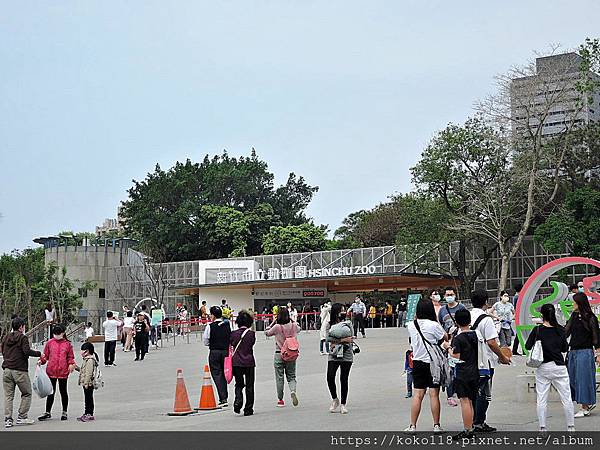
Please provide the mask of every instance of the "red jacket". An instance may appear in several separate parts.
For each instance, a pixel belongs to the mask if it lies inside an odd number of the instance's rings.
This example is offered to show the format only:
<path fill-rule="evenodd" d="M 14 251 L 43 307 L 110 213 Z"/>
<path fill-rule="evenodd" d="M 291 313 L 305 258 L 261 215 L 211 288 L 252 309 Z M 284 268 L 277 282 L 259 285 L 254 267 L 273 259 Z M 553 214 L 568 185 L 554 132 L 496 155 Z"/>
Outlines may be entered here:
<path fill-rule="evenodd" d="M 76 363 L 75 362 L 73 347 L 70 341 L 64 338 L 60 340 L 52 338 L 45 345 L 41 358 L 43 363 L 47 362 L 47 366 L 46 370 L 47 374 L 50 378 L 55 378 L 66 379 L 69 375 L 69 366 Z"/>

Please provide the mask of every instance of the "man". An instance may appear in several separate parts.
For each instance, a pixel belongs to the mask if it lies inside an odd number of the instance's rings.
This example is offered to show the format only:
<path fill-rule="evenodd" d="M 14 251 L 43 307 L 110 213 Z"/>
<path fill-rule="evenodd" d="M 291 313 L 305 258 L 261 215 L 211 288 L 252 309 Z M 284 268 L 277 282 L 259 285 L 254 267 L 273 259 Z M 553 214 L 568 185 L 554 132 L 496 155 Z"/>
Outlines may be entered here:
<path fill-rule="evenodd" d="M 232 310 L 227 303 L 225 299 L 222 299 L 221 310 L 223 319 L 227 320 L 231 319 L 232 315 Z"/>
<path fill-rule="evenodd" d="M 208 318 L 206 303 L 206 301 L 202 301 L 201 303 L 200 312 L 200 320 L 201 318 L 200 327 L 200 331 L 203 333 L 205 330 L 206 325 Z"/>
<path fill-rule="evenodd" d="M 117 366 L 114 362 L 117 339 L 117 330 L 123 323 L 115 318 L 112 311 L 108 311 L 106 315 L 107 319 L 103 322 L 102 326 L 104 330 L 104 335 L 105 339 L 104 346 L 104 366 Z"/>
<path fill-rule="evenodd" d="M 355 298 L 354 303 L 350 306 L 349 310 L 352 314 L 353 323 L 354 327 L 354 338 L 356 338 L 359 327 L 363 337 L 366 338 L 365 330 L 364 325 L 364 318 L 366 314 L 366 305 L 362 302 L 361 298 L 358 294 Z"/>
<path fill-rule="evenodd" d="M 143 314 L 144 318 L 148 325 L 149 329 L 151 329 L 151 323 L 152 323 L 150 314 L 149 314 L 147 309 L 147 305 L 143 304 L 141 307 L 141 314 Z M 149 350 L 150 333 L 148 333 L 147 338 L 145 342 L 145 353 L 147 354 Z M 152 343 L 155 344 L 155 342 Z"/>
<path fill-rule="evenodd" d="M 210 311 L 212 322 L 206 328 L 203 335 L 203 341 L 204 345 L 209 347 L 209 364 L 211 375 L 216 386 L 219 398 L 219 407 L 228 407 L 227 401 L 228 397 L 227 383 L 224 373 L 224 361 L 228 354 L 230 343 L 231 328 L 228 321 L 223 320 L 221 307 L 216 306 L 211 306 Z"/>
<path fill-rule="evenodd" d="M 406 297 L 402 296 L 397 306 L 398 322 L 398 327 L 405 327 L 406 325 L 407 302 Z"/>
<path fill-rule="evenodd" d="M 518 284 L 514 286 L 515 293 L 512 299 L 512 303 L 516 313 L 516 310 L 517 306 L 520 293 L 520 292 L 522 288 L 522 284 Z M 516 334 L 516 329 L 515 332 L 515 337 L 513 345 L 512 352 L 513 355 L 522 356 L 518 351 L 520 344 L 518 337 Z"/>
<path fill-rule="evenodd" d="M 472 291 L 471 300 L 473 307 L 471 311 L 471 317 L 472 329 L 479 332 L 487 344 L 485 355 L 484 368 L 480 369 L 479 384 L 477 396 L 475 404 L 474 427 L 475 433 L 488 432 L 493 432 L 497 430 L 486 423 L 487 412 L 491 398 L 491 391 L 496 358 L 502 364 L 510 364 L 510 359 L 503 354 L 498 343 L 498 334 L 492 317 L 484 312 L 489 308 L 487 291 L 483 290 Z"/>
<path fill-rule="evenodd" d="M 34 420 L 28 418 L 28 413 L 31 405 L 32 389 L 31 382 L 28 373 L 28 357 L 41 357 L 41 352 L 30 349 L 28 338 L 24 335 L 25 329 L 25 324 L 23 319 L 17 317 L 11 320 L 12 332 L 5 337 L 0 346 L 0 350 L 3 355 L 3 383 L 5 399 L 5 428 L 11 428 L 13 424 L 20 425 L 30 425 L 34 423 Z M 15 392 L 15 387 L 18 387 L 21 394 L 21 400 L 18 415 L 15 423 L 13 421 L 13 403 Z"/>
<path fill-rule="evenodd" d="M 463 304 L 459 303 L 456 288 L 452 287 L 446 287 L 444 295 L 444 300 L 438 312 L 438 321 L 442 326 L 447 334 L 452 338 L 457 334 L 459 327 L 455 319 L 455 314 L 459 311 L 466 310 Z M 452 385 L 448 386 L 446 393 L 448 397 L 447 404 L 452 407 L 457 407 L 459 404 L 454 397 L 454 390 Z"/>
<path fill-rule="evenodd" d="M 569 289 L 568 300 L 573 301 L 573 298 L 575 294 L 579 293 L 579 288 L 577 284 L 571 284 L 569 287 Z"/>

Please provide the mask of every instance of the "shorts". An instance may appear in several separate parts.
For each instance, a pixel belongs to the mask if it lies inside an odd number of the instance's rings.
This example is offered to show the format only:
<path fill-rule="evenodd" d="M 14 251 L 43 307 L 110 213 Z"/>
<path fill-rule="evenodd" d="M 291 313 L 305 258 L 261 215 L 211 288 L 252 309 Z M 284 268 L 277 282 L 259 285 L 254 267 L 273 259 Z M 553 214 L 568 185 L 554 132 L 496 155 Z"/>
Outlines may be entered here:
<path fill-rule="evenodd" d="M 464 398 L 468 398 L 474 403 L 477 397 L 479 384 L 479 379 L 468 379 L 454 378 L 453 385 L 454 391 L 459 399 Z"/>
<path fill-rule="evenodd" d="M 433 381 L 430 369 L 430 365 L 431 364 L 416 360 L 413 360 L 413 367 L 412 371 L 413 379 L 413 383 L 414 389 L 440 388 L 439 384 L 434 384 Z"/>

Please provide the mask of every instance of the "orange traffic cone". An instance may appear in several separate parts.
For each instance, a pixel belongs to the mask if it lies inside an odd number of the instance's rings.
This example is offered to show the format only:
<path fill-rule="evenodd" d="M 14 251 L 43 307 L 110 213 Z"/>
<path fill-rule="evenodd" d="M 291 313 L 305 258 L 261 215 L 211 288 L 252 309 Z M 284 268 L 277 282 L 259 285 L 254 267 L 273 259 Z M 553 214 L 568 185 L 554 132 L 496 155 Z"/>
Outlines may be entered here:
<path fill-rule="evenodd" d="M 209 367 L 208 365 L 205 365 L 204 371 L 203 382 L 199 403 L 199 405 L 195 410 L 211 410 L 218 409 L 215 398 Z"/>
<path fill-rule="evenodd" d="M 168 413 L 169 416 L 182 416 L 194 413 L 190 405 L 189 399 L 183 375 L 182 369 L 177 369 L 177 376 L 175 398 L 173 412 Z"/>

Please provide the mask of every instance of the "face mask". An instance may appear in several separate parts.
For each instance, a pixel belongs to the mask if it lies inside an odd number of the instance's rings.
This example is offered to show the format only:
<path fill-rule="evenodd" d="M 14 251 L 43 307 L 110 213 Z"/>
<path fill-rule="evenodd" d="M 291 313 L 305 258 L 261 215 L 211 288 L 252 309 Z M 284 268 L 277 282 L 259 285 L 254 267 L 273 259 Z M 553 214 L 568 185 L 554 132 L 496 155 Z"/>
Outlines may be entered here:
<path fill-rule="evenodd" d="M 507 303 L 509 301 L 509 297 L 508 296 L 505 296 L 501 297 L 501 300 L 503 303 Z"/>
<path fill-rule="evenodd" d="M 446 303 L 454 303 L 456 299 L 456 297 L 454 296 L 448 296 L 446 298 L 445 296 L 445 300 L 448 302 Z"/>
<path fill-rule="evenodd" d="M 581 287 L 578 287 L 578 291 L 579 293 L 583 293 L 585 292 L 585 288 L 583 286 L 579 286 Z"/>
<path fill-rule="evenodd" d="M 439 302 L 441 298 L 440 299 L 440 295 L 437 294 L 433 294 L 435 295 L 431 295 L 433 296 L 431 297 L 433 301 L 435 301 Z"/>
<path fill-rule="evenodd" d="M 56 340 L 62 340 L 64 336 L 62 335 L 55 335 L 54 338 Z"/>

